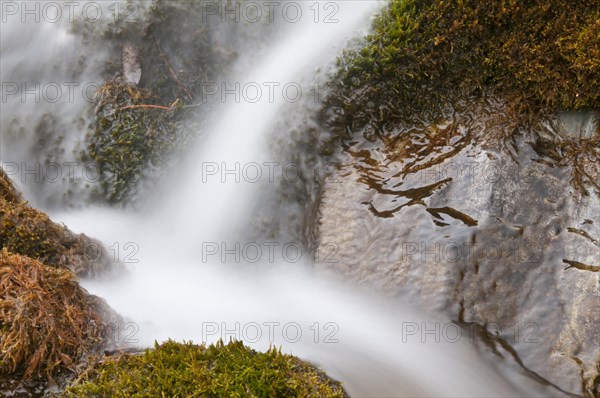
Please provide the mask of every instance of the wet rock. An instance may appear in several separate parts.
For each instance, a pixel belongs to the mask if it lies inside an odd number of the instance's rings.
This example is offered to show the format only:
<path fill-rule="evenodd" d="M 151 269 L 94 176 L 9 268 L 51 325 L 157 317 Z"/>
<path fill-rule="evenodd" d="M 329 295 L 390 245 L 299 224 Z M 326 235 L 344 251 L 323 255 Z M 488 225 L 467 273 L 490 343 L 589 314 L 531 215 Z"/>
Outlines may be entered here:
<path fill-rule="evenodd" d="M 584 111 L 576 112 L 561 112 L 557 115 L 561 123 L 562 130 L 565 134 L 569 134 L 576 138 L 590 138 L 600 134 L 600 112 L 591 111 L 583 112 Z"/>
<path fill-rule="evenodd" d="M 462 112 L 449 112 L 439 118 L 403 126 L 373 142 L 362 140 L 349 141 L 345 145 L 339 171 L 324 182 L 316 225 L 318 269 L 392 295 L 408 292 L 413 299 L 450 314 L 459 323 L 481 325 L 497 344 L 509 345 L 524 367 L 564 392 L 597 397 L 600 366 L 600 291 L 600 171 L 600 137 L 576 138 L 580 133 L 564 134 L 553 120 L 513 130 L 494 123 L 495 116 L 505 113 L 504 106 L 492 106 L 489 102 L 481 108 L 474 106 Z"/>
<path fill-rule="evenodd" d="M 142 71 L 137 48 L 129 42 L 125 42 L 123 45 L 122 52 L 123 74 L 126 83 L 134 84 L 138 84 L 141 78 Z"/>
<path fill-rule="evenodd" d="M 317 263 L 319 270 L 344 276 L 390 294 L 409 292 L 417 300 L 448 313 L 462 325 L 476 325 L 488 333 L 492 346 L 500 345 L 512 352 L 525 369 L 561 391 L 588 396 L 598 396 L 600 388 L 599 286 L 600 140 L 598 133 L 598 40 L 598 1 L 571 3 L 563 9 L 556 1 L 496 2 L 392 1 L 375 22 L 374 28 L 359 49 L 344 54 L 321 113 L 325 140 L 342 143 L 343 153 L 339 173 L 324 183 L 318 221 L 319 259 L 333 252 L 335 261 Z"/>
<path fill-rule="evenodd" d="M 86 149 L 82 153 L 81 161 L 94 163 L 99 171 L 98 182 L 91 189 L 92 199 L 117 205 L 136 205 L 146 199 L 161 178 L 168 174 L 172 160 L 177 158 L 188 150 L 191 142 L 202 132 L 207 115 L 205 83 L 216 81 L 218 76 L 233 59 L 232 53 L 227 56 L 228 48 L 220 46 L 216 37 L 218 28 L 210 24 L 217 16 L 208 17 L 205 12 L 205 3 L 186 1 L 181 2 L 157 1 L 151 4 L 141 21 L 124 24 L 114 33 L 106 32 L 112 46 L 119 46 L 120 56 L 112 62 L 117 65 L 113 78 L 103 84 L 98 91 L 93 129 L 86 137 Z"/>

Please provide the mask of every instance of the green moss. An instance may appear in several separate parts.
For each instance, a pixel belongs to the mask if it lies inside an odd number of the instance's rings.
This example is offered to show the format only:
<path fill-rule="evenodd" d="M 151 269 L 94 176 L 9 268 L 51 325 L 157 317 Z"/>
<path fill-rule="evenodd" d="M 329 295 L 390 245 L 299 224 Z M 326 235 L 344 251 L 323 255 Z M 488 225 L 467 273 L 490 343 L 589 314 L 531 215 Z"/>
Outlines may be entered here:
<path fill-rule="evenodd" d="M 487 1 L 465 0 L 392 0 L 374 24 L 374 32 L 368 36 L 360 49 L 346 52 L 339 62 L 340 69 L 326 107 L 330 125 L 338 136 L 359 131 L 364 133 L 381 135 L 416 113 L 436 113 L 444 104 L 453 102 L 456 97 L 467 98 L 480 95 L 483 90 L 497 94 L 511 103 L 511 114 L 520 116 L 562 109 L 600 108 L 600 0 L 569 2 L 555 0 L 520 1 L 512 0 Z"/>
<path fill-rule="evenodd" d="M 82 234 L 75 234 L 64 226 L 53 222 L 46 214 L 29 206 L 15 189 L 4 171 L 0 168 L 0 248 L 41 261 L 47 265 L 63 268 L 67 268 L 79 276 L 89 276 L 105 272 L 111 265 L 108 254 L 100 243 Z"/>
<path fill-rule="evenodd" d="M 201 118 L 206 112 L 201 99 L 204 82 L 213 82 L 226 65 L 232 60 L 234 55 L 220 47 L 212 37 L 214 28 L 208 25 L 204 2 L 185 0 L 179 2 L 159 0 L 152 4 L 142 23 L 123 23 L 106 33 L 107 38 L 114 47 L 114 53 L 119 55 L 109 67 L 115 75 L 100 89 L 93 133 L 88 136 L 88 149 L 81 155 L 84 161 L 93 160 L 100 168 L 100 186 L 96 188 L 95 197 L 114 204 L 135 202 L 139 182 L 144 178 L 157 174 L 165 167 L 168 158 L 176 156 L 184 152 L 193 138 L 202 132 Z M 124 83 L 121 68 L 121 46 L 125 43 L 136 51 L 141 70 L 141 79 L 137 85 Z M 145 107 L 122 109 L 132 105 L 153 105 L 167 108 L 177 104 L 174 110 L 156 109 Z"/>
<path fill-rule="evenodd" d="M 239 342 L 221 343 L 208 346 L 168 341 L 138 356 L 124 356 L 102 363 L 89 376 L 67 389 L 65 397 L 246 397 L 346 397 L 345 393 L 339 383 L 332 380 L 310 365 L 290 355 L 282 354 L 278 349 L 271 349 L 265 353 L 256 352 Z"/>
<path fill-rule="evenodd" d="M 143 170 L 153 164 L 160 164 L 163 156 L 171 150 L 177 139 L 173 117 L 175 110 L 170 110 L 147 108 L 126 108 L 138 105 L 152 105 L 154 100 L 148 91 L 125 83 L 106 83 L 99 90 L 94 134 L 88 140 L 89 157 L 97 163 L 99 169 L 103 195 L 111 202 L 120 202 L 131 195 L 142 174 Z"/>
<path fill-rule="evenodd" d="M 26 255 L 33 258 L 50 260 L 50 263 L 57 256 L 60 250 L 60 243 L 49 237 L 59 235 L 55 225 L 51 222 L 46 215 L 28 206 L 24 203 L 19 203 L 6 208 L 0 209 L 0 246 L 12 252 Z"/>

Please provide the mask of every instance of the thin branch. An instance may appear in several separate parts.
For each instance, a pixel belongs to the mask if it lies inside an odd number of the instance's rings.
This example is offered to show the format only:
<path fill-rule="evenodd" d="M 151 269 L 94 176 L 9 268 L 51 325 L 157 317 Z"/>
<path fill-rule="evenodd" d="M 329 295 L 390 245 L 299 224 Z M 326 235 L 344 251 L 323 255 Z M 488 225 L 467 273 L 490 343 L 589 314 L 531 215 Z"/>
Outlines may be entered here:
<path fill-rule="evenodd" d="M 143 104 L 141 105 L 132 105 L 123 107 L 118 109 L 118 110 L 122 110 L 140 108 L 148 108 L 161 109 L 170 111 L 176 109 L 175 107 L 169 107 L 157 105 L 149 105 Z"/>

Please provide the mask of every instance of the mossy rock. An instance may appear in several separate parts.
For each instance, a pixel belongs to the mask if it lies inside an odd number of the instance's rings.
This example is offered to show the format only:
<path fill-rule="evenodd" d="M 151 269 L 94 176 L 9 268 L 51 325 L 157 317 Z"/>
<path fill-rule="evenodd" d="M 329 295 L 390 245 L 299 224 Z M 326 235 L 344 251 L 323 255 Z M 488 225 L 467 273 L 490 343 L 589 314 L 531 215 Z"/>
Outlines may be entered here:
<path fill-rule="evenodd" d="M 105 83 L 100 88 L 98 94 L 98 105 L 96 111 L 95 130 L 88 142 L 88 156 L 96 162 L 100 171 L 101 190 L 98 195 L 104 196 L 107 201 L 115 203 L 123 201 L 133 195 L 136 186 L 145 170 L 162 163 L 162 157 L 171 151 L 177 140 L 176 128 L 173 116 L 175 109 L 153 108 L 145 105 L 152 105 L 154 101 L 149 91 L 127 83 Z"/>
<path fill-rule="evenodd" d="M 5 172 L 0 168 L 0 249 L 5 249 L 11 252 L 39 260 L 45 264 L 51 266 L 68 269 L 79 276 L 90 276 L 97 275 L 107 272 L 112 266 L 108 253 L 101 243 L 82 234 L 75 234 L 63 225 L 55 223 L 44 213 L 29 206 L 13 186 Z"/>
<path fill-rule="evenodd" d="M 98 352 L 105 344 L 108 330 L 104 320 L 110 312 L 103 300 L 89 294 L 79 286 L 71 272 L 47 266 L 36 260 L 20 255 L 10 253 L 3 249 L 0 253 L 0 378 L 21 378 L 25 380 L 51 380 L 55 377 L 77 372 L 86 367 L 89 357 Z"/>
<path fill-rule="evenodd" d="M 82 155 L 82 161 L 94 161 L 100 169 L 100 185 L 94 192 L 95 199 L 121 205 L 133 203 L 142 195 L 137 191 L 141 180 L 154 178 L 165 169 L 168 159 L 185 152 L 191 141 L 202 132 L 201 116 L 205 116 L 206 110 L 201 97 L 204 82 L 213 82 L 234 56 L 216 44 L 212 37 L 213 29 L 209 25 L 203 2 L 191 1 L 176 2 L 159 0 L 154 2 L 143 19 L 143 23 L 126 23 L 106 35 L 114 46 L 122 47 L 122 51 L 114 52 L 126 55 L 112 63 L 113 77 L 99 89 L 93 132 L 87 136 L 87 148 Z M 127 71 L 132 61 L 141 74 L 138 82 L 128 82 Z"/>
<path fill-rule="evenodd" d="M 506 119 L 522 119 L 560 110 L 600 109 L 600 2 L 596 0 L 569 2 L 554 0 L 519 1 L 511 0 L 494 1 L 392 0 L 375 22 L 373 31 L 358 50 L 347 51 L 339 60 L 339 73 L 333 80 L 333 91 L 326 101 L 325 116 L 337 139 L 360 131 L 367 136 L 381 136 L 393 130 L 401 123 L 415 117 L 422 118 L 440 113 L 443 107 L 460 99 L 478 98 L 484 90 L 511 103 Z"/>
<path fill-rule="evenodd" d="M 209 346 L 168 341 L 141 355 L 124 355 L 100 364 L 90 374 L 66 390 L 65 397 L 199 397 L 343 397 L 347 396 L 340 384 L 327 377 L 323 372 L 293 356 L 285 354 L 274 348 L 264 353 L 255 351 L 245 346 L 242 342 L 219 343 Z"/>
<path fill-rule="evenodd" d="M 220 16 L 208 16 L 206 3 L 193 0 L 186 0 L 175 2 L 167 0 L 157 0 L 152 6 L 142 31 L 138 33 L 127 31 L 122 35 L 127 38 L 136 37 L 133 42 L 139 49 L 139 57 L 141 61 L 142 74 L 140 85 L 154 93 L 158 97 L 168 102 L 174 101 L 178 98 L 187 103 L 194 101 L 202 92 L 204 83 L 214 80 L 235 55 L 222 48 L 214 36 L 216 27 L 210 25 L 210 20 Z"/>

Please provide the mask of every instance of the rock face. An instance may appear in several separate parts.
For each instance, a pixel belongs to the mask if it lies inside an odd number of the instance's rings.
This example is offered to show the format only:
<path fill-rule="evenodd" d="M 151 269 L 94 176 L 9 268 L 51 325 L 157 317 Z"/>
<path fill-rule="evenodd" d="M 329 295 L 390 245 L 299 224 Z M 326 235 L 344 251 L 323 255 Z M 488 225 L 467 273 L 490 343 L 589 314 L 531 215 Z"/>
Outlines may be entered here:
<path fill-rule="evenodd" d="M 123 76 L 126 83 L 133 84 L 138 84 L 141 78 L 142 71 L 138 52 L 134 45 L 128 42 L 123 43 L 122 52 Z"/>
<path fill-rule="evenodd" d="M 598 397 L 600 380 L 600 294 L 600 137 L 574 138 L 554 119 L 530 128 L 505 131 L 493 123 L 493 115 L 502 114 L 504 108 L 488 105 L 488 112 L 477 110 L 448 114 L 440 119 L 408 126 L 372 142 L 359 140 L 346 144 L 339 172 L 324 182 L 316 223 L 318 242 L 318 270 L 336 274 L 391 295 L 408 292 L 418 301 L 446 312 L 463 324 L 481 324 L 497 344 L 511 347 L 524 367 L 564 392 Z"/>

